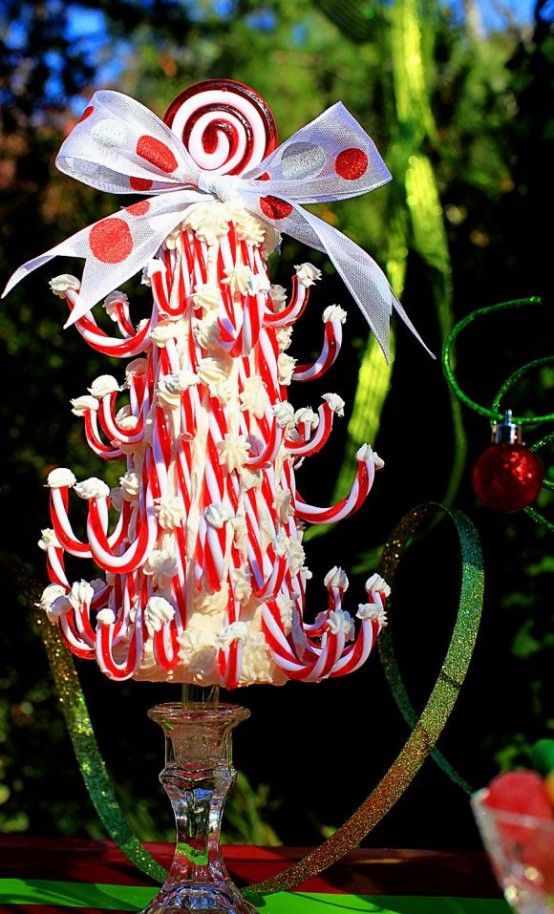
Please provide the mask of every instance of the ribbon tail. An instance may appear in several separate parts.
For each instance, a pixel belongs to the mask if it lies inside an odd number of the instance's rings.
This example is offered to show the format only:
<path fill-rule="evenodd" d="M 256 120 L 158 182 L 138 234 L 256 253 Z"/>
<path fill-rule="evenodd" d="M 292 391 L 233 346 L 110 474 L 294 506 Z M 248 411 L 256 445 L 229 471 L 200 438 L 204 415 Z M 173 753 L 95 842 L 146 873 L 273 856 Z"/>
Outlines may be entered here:
<path fill-rule="evenodd" d="M 58 256 L 85 256 L 77 251 L 79 236 L 86 230 L 82 230 L 73 236 L 57 245 L 48 251 L 26 262 L 22 265 L 12 274 L 5 287 L 0 298 L 5 298 L 14 287 L 31 273 L 51 260 Z"/>
<path fill-rule="evenodd" d="M 393 293 L 393 306 L 398 315 L 430 356 L 432 359 L 436 360 L 436 356 L 428 347 L 412 322 L 404 308 Z"/>
<path fill-rule="evenodd" d="M 425 343 L 401 304 L 396 297 L 385 274 L 369 254 L 340 232 L 306 210 L 297 207 L 296 212 L 307 222 L 320 243 L 316 245 L 312 241 L 308 242 L 318 249 L 326 252 L 364 315 L 380 346 L 388 363 L 389 360 L 390 320 L 393 308 L 420 343 L 432 358 L 436 358 Z"/>
<path fill-rule="evenodd" d="M 86 314 L 102 299 L 113 290 L 118 288 L 141 270 L 152 259 L 167 236 L 183 218 L 183 211 L 164 214 L 156 218 L 155 230 L 151 223 L 155 220 L 150 220 L 150 226 L 145 226 L 146 230 L 133 232 L 134 240 L 132 252 L 119 262 L 100 262 L 90 252 L 90 247 L 86 256 L 79 296 L 69 318 L 64 325 L 64 330 L 72 325 Z M 134 228 L 138 224 L 140 217 L 134 217 L 133 222 Z M 123 211 L 115 218 L 123 218 Z"/>
<path fill-rule="evenodd" d="M 387 361 L 389 360 L 390 322 L 395 298 L 386 276 L 370 255 L 344 235 L 306 210 L 300 210 L 301 214 L 317 236 L 320 243 L 317 247 L 326 252 L 366 319 L 380 346 Z"/>
<path fill-rule="evenodd" d="M 33 271 L 58 256 L 78 257 L 85 260 L 79 297 L 70 317 L 64 326 L 68 327 L 88 313 L 99 301 L 142 269 L 155 254 L 166 237 L 183 219 L 185 210 L 193 203 L 197 202 L 205 197 L 197 192 L 187 190 L 176 193 L 166 194 L 120 211 L 83 229 L 46 252 L 20 266 L 9 279 L 2 296 L 7 295 L 15 285 Z"/>

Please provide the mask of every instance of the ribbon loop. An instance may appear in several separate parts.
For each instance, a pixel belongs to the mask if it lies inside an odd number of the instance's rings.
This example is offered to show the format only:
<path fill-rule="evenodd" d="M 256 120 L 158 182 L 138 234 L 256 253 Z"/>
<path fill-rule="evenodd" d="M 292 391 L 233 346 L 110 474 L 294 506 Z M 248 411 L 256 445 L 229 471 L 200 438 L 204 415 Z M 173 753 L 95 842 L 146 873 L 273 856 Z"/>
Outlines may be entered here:
<path fill-rule="evenodd" d="M 280 231 L 315 249 L 326 251 L 376 336 L 387 359 L 391 310 L 395 307 L 417 338 L 421 340 L 399 305 L 383 272 L 366 252 L 336 230 L 303 209 L 301 204 L 335 201 L 364 194 L 389 181 L 391 177 L 372 140 L 342 104 L 337 103 L 299 131 L 256 166 L 237 176 L 218 174 L 200 169 L 183 143 L 163 121 L 134 99 L 113 91 L 96 92 L 81 119 L 61 147 L 56 163 L 59 170 L 97 189 L 114 193 L 150 195 L 147 210 L 138 216 L 132 206 L 77 233 L 49 251 L 23 264 L 9 279 L 2 297 L 29 273 L 59 254 L 85 258 L 80 298 L 66 326 L 78 320 L 115 287 L 139 272 L 160 248 L 168 234 L 181 222 L 188 207 L 209 195 L 224 202 L 239 197 L 247 209 Z"/>

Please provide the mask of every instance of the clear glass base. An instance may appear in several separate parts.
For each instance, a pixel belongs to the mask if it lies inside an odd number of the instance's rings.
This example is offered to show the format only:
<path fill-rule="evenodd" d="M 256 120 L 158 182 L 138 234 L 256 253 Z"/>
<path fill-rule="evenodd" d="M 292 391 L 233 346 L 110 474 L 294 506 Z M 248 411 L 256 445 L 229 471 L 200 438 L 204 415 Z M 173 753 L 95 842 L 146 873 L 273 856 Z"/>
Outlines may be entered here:
<path fill-rule="evenodd" d="M 189 885 L 178 885 L 173 887 L 166 883 L 142 914 L 170 914 L 187 911 L 196 912 L 231 914 L 257 914 L 256 908 L 244 899 L 239 890 L 228 880 L 227 884 L 221 889 L 215 886 Z"/>
<path fill-rule="evenodd" d="M 220 848 L 220 828 L 226 796 L 236 777 L 231 758 L 231 734 L 234 727 L 249 716 L 249 710 L 236 705 L 201 703 L 155 705 L 148 714 L 163 728 L 166 743 L 165 766 L 159 778 L 169 797 L 175 816 L 177 838 L 174 859 L 168 877 L 158 894 L 141 914 L 171 914 L 184 911 L 229 914 L 253 914 L 257 911 L 242 895 L 228 874 Z"/>

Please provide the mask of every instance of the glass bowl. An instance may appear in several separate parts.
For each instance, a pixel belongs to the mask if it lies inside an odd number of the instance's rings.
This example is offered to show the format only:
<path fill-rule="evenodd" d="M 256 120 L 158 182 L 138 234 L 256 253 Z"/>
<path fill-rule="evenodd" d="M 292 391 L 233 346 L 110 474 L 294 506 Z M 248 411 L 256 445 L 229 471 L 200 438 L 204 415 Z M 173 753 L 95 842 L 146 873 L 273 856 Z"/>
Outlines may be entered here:
<path fill-rule="evenodd" d="M 554 818 L 547 820 L 496 809 L 487 806 L 488 789 L 483 789 L 471 796 L 471 804 L 480 834 L 494 872 L 508 903 L 520 914 L 554 914 Z"/>

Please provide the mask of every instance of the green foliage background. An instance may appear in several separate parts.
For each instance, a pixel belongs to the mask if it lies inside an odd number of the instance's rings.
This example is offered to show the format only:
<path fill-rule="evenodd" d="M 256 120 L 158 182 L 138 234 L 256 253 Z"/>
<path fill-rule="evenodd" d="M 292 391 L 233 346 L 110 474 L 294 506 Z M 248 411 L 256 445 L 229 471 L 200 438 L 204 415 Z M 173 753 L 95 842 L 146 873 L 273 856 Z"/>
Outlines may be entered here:
<path fill-rule="evenodd" d="M 160 114 L 183 87 L 203 78 L 225 76 L 253 85 L 271 104 L 283 139 L 340 98 L 371 134 L 394 175 L 392 185 L 357 200 L 319 211 L 382 262 L 414 322 L 436 354 L 450 323 L 478 306 L 524 295 L 542 295 L 545 307 L 484 327 L 460 341 L 457 370 L 461 385 L 475 399 L 488 405 L 505 377 L 523 362 L 549 353 L 552 334 L 551 234 L 548 217 L 552 200 L 554 39 L 547 3 L 538 3 L 534 29 L 480 34 L 436 0 L 270 1 L 266 3 L 159 0 L 69 3 L 5 1 L 0 11 L 0 238 L 0 274 L 5 281 L 16 266 L 122 204 L 58 175 L 52 162 L 64 134 L 103 76 Z M 453 404 L 439 369 L 401 328 L 396 333 L 392 368 L 387 370 L 352 305 L 344 350 L 336 367 L 320 389 L 291 393 L 296 406 L 332 387 L 351 404 L 349 418 L 299 481 L 306 499 L 321 503 L 336 496 L 353 474 L 350 459 L 360 440 L 371 439 L 388 464 L 367 505 L 358 516 L 307 545 L 313 576 L 310 610 L 315 615 L 323 598 L 322 577 L 335 561 L 353 570 L 351 591 L 354 608 L 387 534 L 403 513 L 421 501 L 447 499 L 468 512 L 482 533 L 487 565 L 487 602 L 480 646 L 441 749 L 470 782 L 479 787 L 498 766 L 525 762 L 528 744 L 554 730 L 551 672 L 554 658 L 552 534 L 523 516 L 493 516 L 475 502 L 469 483 L 471 463 L 488 441 L 487 424 Z M 230 697 L 251 707 L 252 719 L 237 736 L 236 760 L 242 776 L 227 827 L 230 839 L 261 842 L 314 843 L 342 820 L 369 791 L 401 747 L 407 735 L 375 658 L 348 681 L 277 689 L 252 688 Z M 105 473 L 88 450 L 68 405 L 98 374 L 121 369 L 87 350 L 76 333 L 63 331 L 63 304 L 49 294 L 43 270 L 5 299 L 0 310 L 2 467 L 0 493 L 4 554 L 16 556 L 44 579 L 36 539 L 48 522 L 43 483 L 53 465 L 70 465 L 78 477 Z M 9 832 L 101 836 L 101 828 L 85 794 L 64 728 L 40 640 L 33 631 L 28 608 L 12 581 L 9 559 L 4 565 L 0 631 L 0 827 Z M 83 665 L 82 676 L 101 744 L 128 814 L 146 839 L 173 836 L 165 799 L 155 789 L 162 745 L 145 718 L 148 705 L 175 697 L 170 686 L 107 683 L 93 666 Z M 455 542 L 440 526 L 415 545 L 403 566 L 391 613 L 401 667 L 416 705 L 422 706 L 433 683 L 453 620 L 459 574 Z M 367 842 L 376 845 L 456 847 L 478 844 L 465 795 L 431 764 Z M 326 274 L 319 296 L 298 331 L 294 354 L 305 360 L 319 351 L 321 308 L 333 300 L 345 303 L 346 293 L 325 260 L 288 239 L 273 278 L 286 286 L 297 257 L 313 260 Z M 554 371 L 545 368 L 518 387 L 516 413 L 550 413 Z M 73 35 L 75 17 L 93 10 L 101 31 L 87 40 Z M 60 265 L 53 272 L 78 271 L 78 265 Z M 129 295 L 142 304 L 136 282 Z M 356 394 L 358 369 L 366 382 Z M 546 493 L 540 507 L 553 509 Z"/>

